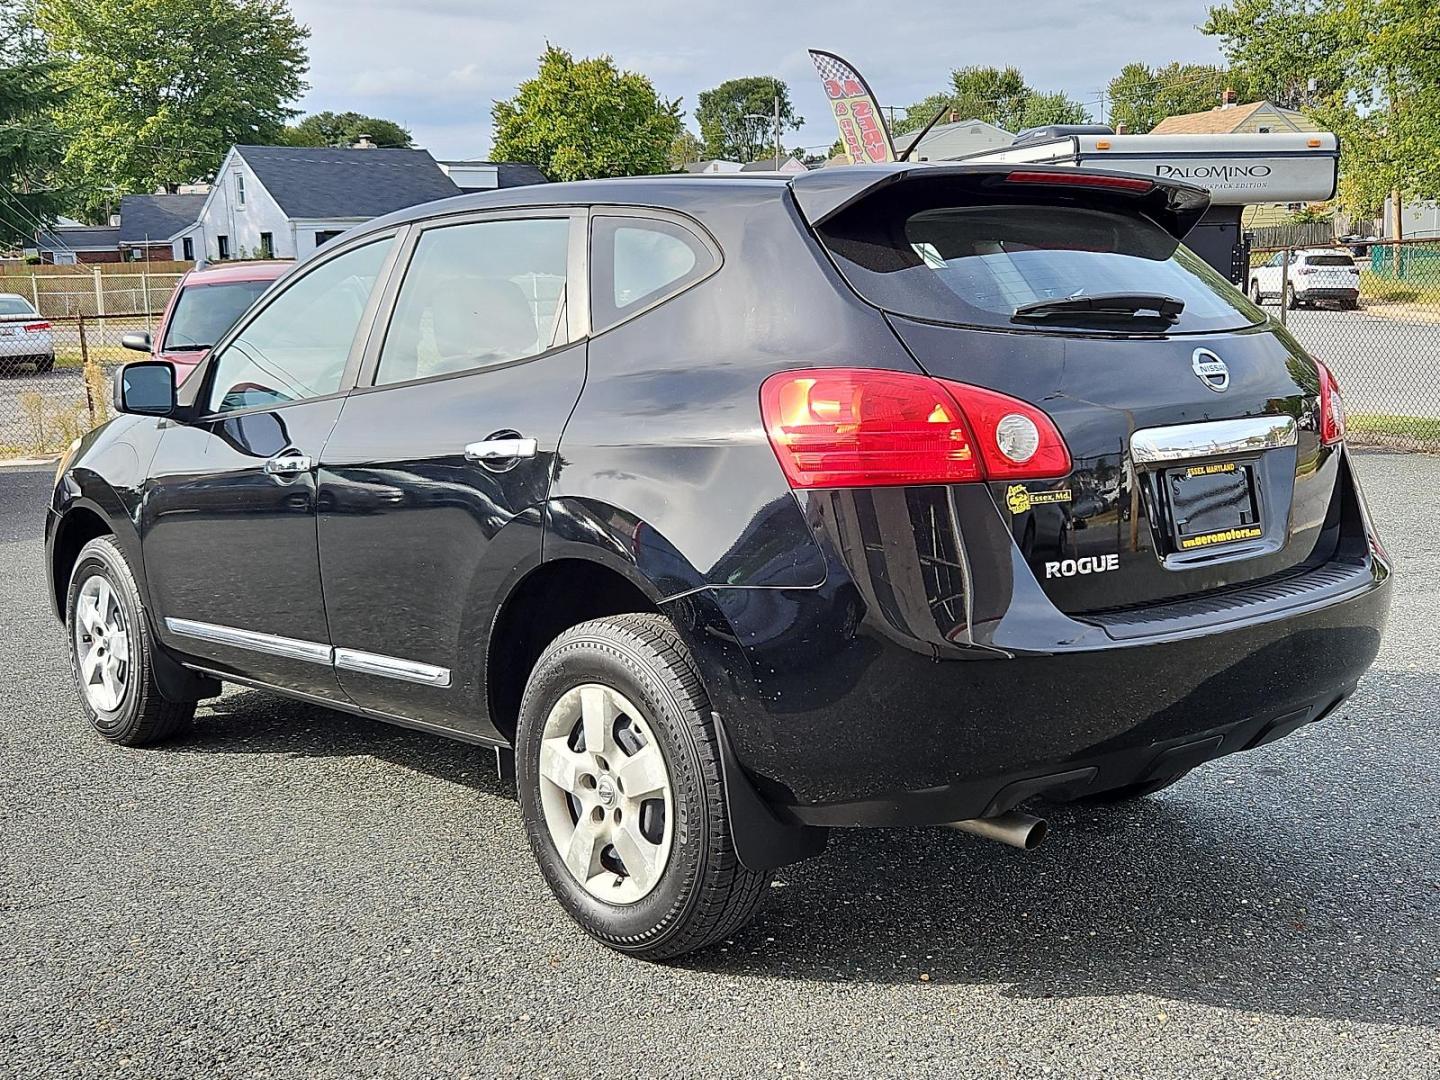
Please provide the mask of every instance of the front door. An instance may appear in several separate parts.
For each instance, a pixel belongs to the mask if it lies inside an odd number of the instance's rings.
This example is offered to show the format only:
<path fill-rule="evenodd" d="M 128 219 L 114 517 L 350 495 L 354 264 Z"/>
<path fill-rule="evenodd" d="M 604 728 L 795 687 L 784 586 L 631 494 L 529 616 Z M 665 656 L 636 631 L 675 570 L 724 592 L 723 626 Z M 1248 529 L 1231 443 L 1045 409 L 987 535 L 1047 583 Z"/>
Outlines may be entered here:
<path fill-rule="evenodd" d="M 583 216 L 554 210 L 435 224 L 412 236 L 410 257 L 382 340 L 378 327 L 360 386 L 348 398 L 321 459 L 319 527 L 321 566 L 338 678 L 353 701 L 374 711 L 476 734 L 495 735 L 486 718 L 482 660 L 496 599 L 506 582 L 539 560 L 542 515 L 562 431 L 585 379 L 585 345 L 578 338 L 585 297 L 576 295 L 584 242 Z"/>
<path fill-rule="evenodd" d="M 364 347 L 372 294 L 394 240 L 388 237 L 341 253 L 291 281 L 211 358 L 199 389 L 200 417 L 193 422 L 169 423 L 160 441 L 143 504 L 142 549 L 159 633 L 166 645 L 222 671 L 328 698 L 343 699 L 333 672 L 320 580 L 316 531 L 316 469 Z"/>

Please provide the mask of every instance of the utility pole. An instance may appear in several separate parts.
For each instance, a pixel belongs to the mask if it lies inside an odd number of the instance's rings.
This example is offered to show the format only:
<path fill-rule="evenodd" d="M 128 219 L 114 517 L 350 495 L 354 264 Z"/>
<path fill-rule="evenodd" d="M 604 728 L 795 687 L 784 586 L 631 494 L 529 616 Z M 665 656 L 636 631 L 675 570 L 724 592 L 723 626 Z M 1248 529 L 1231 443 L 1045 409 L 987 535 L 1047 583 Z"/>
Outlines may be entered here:
<path fill-rule="evenodd" d="M 781 141 L 782 135 L 781 131 L 780 102 L 778 92 L 778 81 L 774 86 L 774 125 L 775 147 L 775 170 L 779 172 L 781 161 Z"/>

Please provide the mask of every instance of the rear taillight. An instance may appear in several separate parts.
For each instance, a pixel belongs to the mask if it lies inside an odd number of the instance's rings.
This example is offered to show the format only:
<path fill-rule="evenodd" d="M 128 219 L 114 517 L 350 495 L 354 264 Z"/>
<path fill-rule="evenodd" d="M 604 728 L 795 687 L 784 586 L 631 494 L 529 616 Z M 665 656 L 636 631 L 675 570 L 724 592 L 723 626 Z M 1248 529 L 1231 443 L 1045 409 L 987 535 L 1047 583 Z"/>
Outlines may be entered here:
<path fill-rule="evenodd" d="M 796 489 L 966 483 L 992 479 L 1016 479 L 1061 476 L 1070 472 L 1070 456 L 1050 417 L 1030 404 L 986 389 L 910 373 L 867 369 L 818 369 L 778 373 L 766 380 L 761 391 L 761 410 L 768 437 L 790 485 Z"/>
<path fill-rule="evenodd" d="M 35 322 L 26 324 L 23 329 L 28 332 L 37 332 L 51 329 L 51 323 L 47 322 Z"/>
<path fill-rule="evenodd" d="M 1315 361 L 1319 378 L 1320 430 L 1322 445 L 1329 445 L 1341 442 L 1345 436 L 1345 410 L 1338 384 L 1332 372 L 1320 360 Z"/>

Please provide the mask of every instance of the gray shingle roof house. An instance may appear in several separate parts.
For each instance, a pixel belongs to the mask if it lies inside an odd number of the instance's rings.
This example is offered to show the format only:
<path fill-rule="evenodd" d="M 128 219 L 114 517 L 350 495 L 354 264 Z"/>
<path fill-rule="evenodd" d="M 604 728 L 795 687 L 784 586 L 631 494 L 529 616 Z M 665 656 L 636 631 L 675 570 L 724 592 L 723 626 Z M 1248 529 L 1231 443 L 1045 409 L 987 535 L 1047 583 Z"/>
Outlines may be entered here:
<path fill-rule="evenodd" d="M 111 226 L 58 225 L 38 232 L 35 246 L 43 263 L 65 265 L 78 263 L 121 262 L 119 244 L 120 228 Z"/>
<path fill-rule="evenodd" d="M 422 203 L 458 195 L 462 192 L 544 181 L 544 176 L 530 166 L 487 162 L 437 162 L 427 151 L 368 147 L 328 148 L 236 145 L 227 154 L 199 216 L 195 242 L 196 255 L 212 260 L 252 257 L 301 258 L 353 226 L 377 216 Z"/>
<path fill-rule="evenodd" d="M 131 249 L 130 253 L 141 257 L 172 258 L 179 259 L 184 257 L 178 240 L 194 228 L 207 198 L 203 195 L 129 195 L 121 197 L 119 245 L 123 249 Z"/>
<path fill-rule="evenodd" d="M 481 160 L 442 160 L 437 163 L 442 171 L 464 192 L 500 189 L 549 182 L 544 174 L 536 167 L 530 164 Z"/>

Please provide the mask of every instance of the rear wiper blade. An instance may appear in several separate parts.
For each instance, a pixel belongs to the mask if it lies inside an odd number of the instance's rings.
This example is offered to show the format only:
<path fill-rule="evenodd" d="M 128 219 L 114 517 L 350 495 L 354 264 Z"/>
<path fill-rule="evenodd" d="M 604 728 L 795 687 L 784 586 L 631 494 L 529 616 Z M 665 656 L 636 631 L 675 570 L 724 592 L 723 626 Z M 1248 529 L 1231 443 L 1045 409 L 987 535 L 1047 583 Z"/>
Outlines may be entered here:
<path fill-rule="evenodd" d="M 1068 315 L 1092 315 L 1104 317 L 1133 316 L 1152 313 L 1162 319 L 1173 321 L 1183 312 L 1185 304 L 1181 299 L 1159 294 L 1117 293 L 1102 293 L 1035 301 L 1017 306 L 1012 313 L 1012 320 L 1039 320 Z"/>

